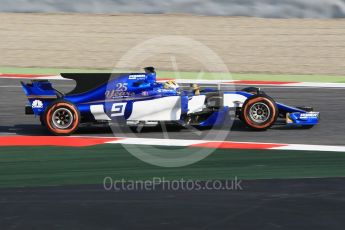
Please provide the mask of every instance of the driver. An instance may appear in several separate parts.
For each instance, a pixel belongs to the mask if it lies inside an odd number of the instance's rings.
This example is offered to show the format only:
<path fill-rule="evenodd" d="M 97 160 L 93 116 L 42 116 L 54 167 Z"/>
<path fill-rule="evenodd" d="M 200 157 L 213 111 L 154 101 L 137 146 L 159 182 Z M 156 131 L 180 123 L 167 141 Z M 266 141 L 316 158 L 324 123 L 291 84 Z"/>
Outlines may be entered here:
<path fill-rule="evenodd" d="M 163 88 L 169 90 L 174 90 L 178 92 L 179 90 L 179 86 L 175 81 L 171 80 L 167 82 L 166 81 L 163 85 Z"/>
<path fill-rule="evenodd" d="M 194 95 L 198 96 L 199 94 L 200 96 L 200 89 L 199 85 L 194 83 L 195 84 L 190 84 L 191 89 Z"/>

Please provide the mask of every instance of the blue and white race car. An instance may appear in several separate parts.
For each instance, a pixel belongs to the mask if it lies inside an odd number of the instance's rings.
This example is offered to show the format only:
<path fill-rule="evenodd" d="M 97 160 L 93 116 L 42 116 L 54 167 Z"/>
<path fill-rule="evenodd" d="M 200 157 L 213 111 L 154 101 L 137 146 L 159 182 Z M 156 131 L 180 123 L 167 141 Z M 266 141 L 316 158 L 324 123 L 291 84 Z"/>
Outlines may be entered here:
<path fill-rule="evenodd" d="M 205 127 L 222 126 L 225 122 L 229 122 L 230 112 L 234 111 L 237 117 L 247 126 L 255 130 L 266 130 L 276 123 L 278 117 L 284 120 L 284 124 L 306 127 L 311 127 L 317 124 L 319 120 L 319 113 L 307 107 L 297 108 L 278 103 L 257 88 L 250 87 L 239 91 L 225 92 L 214 89 L 201 89 L 195 83 L 190 90 L 182 90 L 174 81 L 162 82 L 156 82 L 156 74 L 153 67 L 146 67 L 144 73 L 124 73 L 60 74 L 63 78 L 75 80 L 77 84 L 74 90 L 65 94 L 56 90 L 48 80 L 34 80 L 30 83 L 21 83 L 29 102 L 25 110 L 27 114 L 33 114 L 40 118 L 41 123 L 52 133 L 56 135 L 69 135 L 76 131 L 82 123 L 124 122 L 128 125 L 134 126 L 139 125 L 154 125 L 160 122 L 168 122 L 183 126 L 196 126 Z"/>

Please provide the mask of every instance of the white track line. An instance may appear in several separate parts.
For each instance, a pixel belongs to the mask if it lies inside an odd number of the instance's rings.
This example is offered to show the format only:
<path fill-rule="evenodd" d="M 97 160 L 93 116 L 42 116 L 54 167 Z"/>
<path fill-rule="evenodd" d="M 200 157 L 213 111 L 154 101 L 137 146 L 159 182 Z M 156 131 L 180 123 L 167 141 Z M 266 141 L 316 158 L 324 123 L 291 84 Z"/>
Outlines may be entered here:
<path fill-rule="evenodd" d="M 295 87 L 293 86 L 302 87 L 307 87 L 324 88 L 345 88 L 345 83 L 329 83 L 311 82 L 302 82 L 298 83 L 291 83 L 283 85 L 284 86 L 288 86 Z"/>
<path fill-rule="evenodd" d="M 107 142 L 109 144 L 125 144 L 140 145 L 144 145 L 163 146 L 190 146 L 195 144 L 199 144 L 207 142 L 208 141 L 196 140 L 189 140 L 169 139 L 164 139 L 144 138 L 125 138 L 119 140 Z"/>
<path fill-rule="evenodd" d="M 279 83 L 279 81 L 274 83 L 268 80 L 266 84 L 265 81 L 254 81 L 256 80 L 251 81 L 235 80 L 214 80 L 192 79 L 175 79 L 176 82 L 183 84 L 197 83 L 198 84 L 204 84 L 239 85 L 247 85 L 264 86 L 287 87 L 303 87 L 326 88 L 345 88 L 345 83 L 331 83 L 309 82 L 305 82 L 287 83 L 283 82 Z M 38 76 L 32 75 L 32 77 L 17 75 L 19 76 L 13 76 L 14 74 L 7 76 L 4 74 L 0 74 L 0 79 L 12 79 L 43 80 L 71 80 L 64 78 L 59 75 L 43 76 Z M 157 81 L 160 82 L 166 81 L 169 79 L 159 79 L 158 77 Z M 175 80 L 172 77 L 171 80 Z"/>
<path fill-rule="evenodd" d="M 121 138 L 123 139 L 107 142 L 105 143 L 110 144 L 120 144 L 141 145 L 164 146 L 182 146 L 186 147 L 195 145 L 208 143 L 210 144 L 214 143 L 217 144 L 221 143 L 228 144 L 244 144 L 243 149 L 246 149 L 246 145 L 250 146 L 258 144 L 259 145 L 282 145 L 278 147 L 267 147 L 266 150 L 286 150 L 309 151 L 316 151 L 339 152 L 345 152 L 345 146 L 316 145 L 296 144 L 274 143 L 249 142 L 220 141 L 195 140 L 190 140 L 168 139 L 141 138 Z M 228 148 L 231 149 L 231 147 Z"/>
<path fill-rule="evenodd" d="M 345 83 L 333 83 L 311 82 L 305 82 L 287 83 L 281 82 L 281 84 L 277 83 L 272 84 L 268 80 L 266 84 L 265 81 L 261 81 L 261 83 L 257 83 L 257 81 L 251 81 L 254 83 L 250 83 L 250 80 L 245 83 L 241 80 L 204 80 L 182 79 L 176 79 L 177 84 L 178 83 L 185 84 L 193 83 L 202 84 L 211 84 L 232 85 L 236 85 L 261 86 L 282 87 L 294 87 L 299 88 L 297 87 L 324 88 L 345 88 Z M 163 81 L 165 80 L 160 80 Z"/>
<path fill-rule="evenodd" d="M 10 76 L 12 75 L 7 76 L 3 74 L 0 77 L 0 79 L 9 79 L 14 80 L 18 79 L 25 80 L 69 80 L 71 79 L 66 79 L 64 78 L 60 75 L 56 75 L 38 76 L 32 76 L 32 77 L 17 75 L 19 76 Z"/>
<path fill-rule="evenodd" d="M 345 152 L 345 146 L 336 146 L 318 145 L 311 145 L 293 144 L 288 144 L 290 145 L 279 147 L 275 147 L 271 149 L 280 150 L 291 150 L 308 151 L 319 151 L 338 152 Z"/>

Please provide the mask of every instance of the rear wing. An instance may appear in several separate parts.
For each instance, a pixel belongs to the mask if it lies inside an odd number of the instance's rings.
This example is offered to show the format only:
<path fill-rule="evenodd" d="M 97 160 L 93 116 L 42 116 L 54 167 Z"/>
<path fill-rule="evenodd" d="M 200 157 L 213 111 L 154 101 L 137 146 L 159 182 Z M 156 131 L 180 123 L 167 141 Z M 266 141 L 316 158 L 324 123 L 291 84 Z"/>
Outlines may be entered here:
<path fill-rule="evenodd" d="M 22 87 L 24 92 L 28 99 L 28 103 L 25 108 L 25 114 L 34 114 L 37 116 L 39 116 L 44 113 L 45 109 L 51 102 L 55 100 L 61 96 L 61 93 L 54 89 L 51 84 L 48 80 L 34 80 L 30 82 L 32 83 L 27 83 L 21 82 Z"/>
<path fill-rule="evenodd" d="M 51 83 L 47 80 L 32 80 L 31 83 L 27 83 L 21 82 L 22 87 L 25 94 L 29 99 L 32 98 L 54 98 L 52 99 L 59 97 L 59 92 L 57 91 L 53 88 Z"/>

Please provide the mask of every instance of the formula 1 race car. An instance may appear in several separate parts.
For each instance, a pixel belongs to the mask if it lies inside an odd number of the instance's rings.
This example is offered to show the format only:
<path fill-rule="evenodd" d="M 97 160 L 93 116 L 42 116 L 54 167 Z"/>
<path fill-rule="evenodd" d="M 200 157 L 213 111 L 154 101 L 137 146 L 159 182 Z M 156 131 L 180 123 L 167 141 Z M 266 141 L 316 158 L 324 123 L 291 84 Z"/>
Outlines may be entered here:
<path fill-rule="evenodd" d="M 30 83 L 21 83 L 29 102 L 25 109 L 26 114 L 33 114 L 39 117 L 42 124 L 52 133 L 56 135 L 69 135 L 76 131 L 82 123 L 115 122 L 123 121 L 129 126 L 144 125 L 155 125 L 161 122 L 169 122 L 184 126 L 188 125 L 206 127 L 220 126 L 229 121 L 230 111 L 234 111 L 237 117 L 247 126 L 255 130 L 266 130 L 276 123 L 278 117 L 284 120 L 284 124 L 306 127 L 311 127 L 317 124 L 319 120 L 319 113 L 307 107 L 293 107 L 278 103 L 257 88 L 250 87 L 240 91 L 226 92 L 214 89 L 200 89 L 195 83 L 190 90 L 182 90 L 174 81 L 162 82 L 156 82 L 156 74 L 153 67 L 146 67 L 144 73 L 124 73 L 60 74 L 63 78 L 75 80 L 77 84 L 74 90 L 65 94 L 53 88 L 51 83 L 47 80 L 34 80 Z"/>

